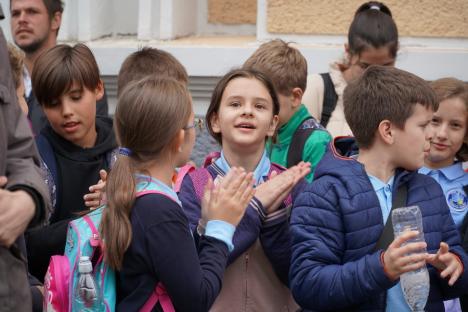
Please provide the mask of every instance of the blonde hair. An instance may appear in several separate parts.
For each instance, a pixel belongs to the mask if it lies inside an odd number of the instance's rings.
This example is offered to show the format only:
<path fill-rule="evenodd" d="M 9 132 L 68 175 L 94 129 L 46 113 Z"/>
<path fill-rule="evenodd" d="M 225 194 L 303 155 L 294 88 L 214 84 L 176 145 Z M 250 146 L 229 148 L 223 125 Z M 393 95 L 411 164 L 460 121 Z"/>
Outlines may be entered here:
<path fill-rule="evenodd" d="M 23 75 L 24 57 L 25 57 L 24 53 L 13 45 L 9 43 L 8 42 L 8 47 L 9 59 L 12 72 L 12 74 L 16 90 L 20 86 Z"/>
<path fill-rule="evenodd" d="M 171 78 L 160 78 L 149 76 L 141 80 L 131 82 L 123 89 L 118 101 L 114 119 L 114 126 L 119 145 L 131 150 L 131 156 L 119 156 L 108 176 L 106 187 L 108 202 L 102 221 L 102 234 L 105 244 L 105 259 L 113 269 L 121 269 L 124 254 L 130 244 L 132 237 L 130 215 L 135 199 L 135 192 L 136 182 L 134 176 L 135 172 L 143 172 L 169 148 L 174 139 L 179 132 L 187 123 L 192 111 L 190 95 L 185 85 Z"/>
<path fill-rule="evenodd" d="M 284 95 L 290 95 L 293 89 L 299 87 L 304 93 L 307 83 L 307 61 L 298 49 L 280 39 L 276 39 L 263 44 L 250 56 L 244 64 L 242 68 L 250 68 L 262 72 L 272 80 L 277 92 Z"/>

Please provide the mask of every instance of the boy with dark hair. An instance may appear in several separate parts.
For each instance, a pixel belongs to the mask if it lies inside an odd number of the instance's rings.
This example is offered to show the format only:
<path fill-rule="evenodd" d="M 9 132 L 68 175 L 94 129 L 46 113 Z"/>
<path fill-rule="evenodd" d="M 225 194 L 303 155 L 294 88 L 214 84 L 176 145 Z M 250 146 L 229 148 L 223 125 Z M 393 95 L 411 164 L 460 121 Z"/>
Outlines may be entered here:
<path fill-rule="evenodd" d="M 28 117 L 31 122 L 34 134 L 37 135 L 47 124 L 47 120 L 44 114 L 32 88 L 31 77 L 36 61 L 39 56 L 55 46 L 56 46 L 58 33 L 61 25 L 62 15 L 64 8 L 63 1 L 59 0 L 10 0 L 10 19 L 11 33 L 15 43 L 25 54 L 23 73 L 23 77 L 25 89 L 25 96 L 29 110 Z M 97 103 L 97 115 L 104 116 L 108 116 L 108 105 L 105 92 L 104 95 Z"/>
<path fill-rule="evenodd" d="M 99 77 L 98 66 L 91 51 L 84 44 L 78 44 L 72 47 L 67 45 L 58 45 L 41 55 L 36 62 L 32 77 L 35 94 L 50 124 L 41 131 L 36 140 L 46 174 L 46 179 L 51 195 L 53 208 L 50 214 L 49 225 L 37 230 L 31 231 L 27 235 L 28 255 L 31 264 L 30 272 L 38 278 L 43 279 L 51 255 L 63 253 L 68 222 L 79 214 L 76 213 L 86 210 L 83 199 L 89 188 L 99 177 L 100 169 L 109 169 L 114 150 L 117 147 L 112 127 L 112 121 L 109 117 L 96 116 L 96 103 L 103 95 L 103 84 Z"/>
<path fill-rule="evenodd" d="M 315 179 L 296 200 L 292 211 L 291 224 L 293 253 L 290 273 L 291 289 L 296 300 L 305 309 L 322 310 L 411 311 L 405 301 L 398 278 L 404 273 L 418 269 L 427 264 L 430 277 L 430 291 L 425 311 L 444 311 L 443 299 L 453 297 L 465 292 L 468 285 L 468 274 L 464 269 L 468 264 L 468 258 L 460 245 L 459 236 L 452 219 L 440 186 L 431 178 L 420 174 L 416 171 L 424 164 L 425 153 L 429 151 L 430 132 L 427 127 L 438 104 L 435 95 L 427 83 L 415 75 L 393 68 L 371 65 L 360 78 L 349 84 L 344 93 L 345 116 L 359 146 L 359 156 L 347 157 L 355 140 L 351 138 L 338 138 L 329 145 L 329 149 L 316 170 Z M 394 239 L 390 234 L 387 244 L 379 242 L 392 208 L 400 206 L 395 203 L 394 198 L 400 198 L 404 206 L 418 205 L 422 214 L 425 243 L 410 242 L 418 233 L 414 231 L 409 231 Z M 427 245 L 427 253 L 419 252 Z"/>
<path fill-rule="evenodd" d="M 312 180 L 315 167 L 325 152 L 326 146 L 331 138 L 327 131 L 310 115 L 307 109 L 301 102 L 306 88 L 307 78 L 307 62 L 303 55 L 298 50 L 282 40 L 276 39 L 262 44 L 244 64 L 244 68 L 252 68 L 265 73 L 273 81 L 280 102 L 279 125 L 276 142 L 270 144 L 267 148 L 271 161 L 289 168 L 302 160 L 311 163 L 311 172 L 307 177 L 308 182 Z"/>

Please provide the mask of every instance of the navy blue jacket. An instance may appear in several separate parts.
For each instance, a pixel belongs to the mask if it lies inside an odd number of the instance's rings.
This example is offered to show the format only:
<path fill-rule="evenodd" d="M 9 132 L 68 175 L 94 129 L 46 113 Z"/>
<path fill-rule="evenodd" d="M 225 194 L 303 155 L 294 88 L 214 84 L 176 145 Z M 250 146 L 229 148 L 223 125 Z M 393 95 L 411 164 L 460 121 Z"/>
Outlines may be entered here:
<path fill-rule="evenodd" d="M 118 274 L 119 279 L 117 290 L 118 297 L 117 311 L 138 311 L 148 299 L 158 283 L 163 283 L 170 297 L 176 311 L 208 311 L 219 293 L 228 254 L 228 249 L 226 244 L 218 239 L 206 236 L 201 236 L 196 244 L 190 231 L 188 221 L 181 207 L 175 202 L 164 195 L 158 194 L 148 194 L 135 200 L 131 213 L 132 239 L 129 247 L 124 255 L 122 270 Z M 158 303 L 152 311 L 162 311 Z"/>
<path fill-rule="evenodd" d="M 246 210 L 245 214 L 236 228 L 233 239 L 234 249 L 229 255 L 228 265 L 236 259 L 249 248 L 253 245 L 255 241 L 259 238 L 265 253 L 272 265 L 277 275 L 282 282 L 287 285 L 291 251 L 290 252 L 289 212 L 291 207 L 287 207 L 284 202 L 277 211 L 271 215 L 267 216 L 261 203 L 254 198 Z M 195 230 L 201 217 L 201 203 L 194 186 L 190 173 L 184 177 L 179 194 L 179 199 L 181 200 L 183 208 L 189 220 L 192 230 Z M 223 176 L 225 173 L 214 163 L 206 168 L 200 168 L 196 170 L 208 170 L 213 180 L 219 175 Z M 299 183 L 292 192 L 292 198 L 300 189 L 306 183 Z M 274 169 L 281 169 L 277 167 Z"/>
<path fill-rule="evenodd" d="M 303 308 L 318 311 L 356 310 L 361 311 L 385 311 L 386 299 L 386 291 L 397 283 L 389 280 L 385 274 L 380 259 L 382 250 L 374 251 L 375 246 L 384 228 L 382 213 L 378 199 L 362 164 L 351 158 L 342 156 L 346 150 L 338 152 L 333 141 L 316 170 L 314 180 L 295 201 L 291 218 L 292 246 L 292 259 L 290 273 L 290 286 L 295 299 Z M 440 242 L 446 242 L 450 247 L 450 251 L 458 255 L 467 269 L 468 259 L 460 244 L 460 240 L 440 186 L 430 177 L 413 172 L 397 170 L 395 176 L 393 195 L 400 184 L 406 183 L 408 188 L 407 206 L 418 205 L 422 211 L 424 232 L 428 252 L 434 253 L 438 250 Z M 428 264 L 430 279 L 430 292 L 425 311 L 444 311 L 442 300 L 455 297 L 468 289 L 468 271 L 466 270 L 453 287 L 449 287 L 447 281 L 440 278 L 436 269 Z M 344 139 L 351 145 L 350 139 Z"/>

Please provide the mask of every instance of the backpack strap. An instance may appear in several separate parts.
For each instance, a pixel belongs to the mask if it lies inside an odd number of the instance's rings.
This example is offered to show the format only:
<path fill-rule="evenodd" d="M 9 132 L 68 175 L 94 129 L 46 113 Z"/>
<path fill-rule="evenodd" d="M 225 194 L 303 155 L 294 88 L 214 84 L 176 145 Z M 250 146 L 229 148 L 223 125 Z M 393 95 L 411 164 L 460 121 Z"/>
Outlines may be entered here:
<path fill-rule="evenodd" d="M 160 283 L 158 283 L 157 287 L 154 289 L 151 295 L 140 310 L 140 312 L 148 312 L 152 311 L 152 310 L 157 303 L 159 301 L 162 308 L 163 312 L 175 312 L 175 310 L 171 300 L 164 286 Z"/>
<path fill-rule="evenodd" d="M 53 180 L 54 178 L 54 183 L 57 187 L 59 186 L 58 179 L 58 173 L 56 160 L 54 152 L 48 140 L 42 135 L 38 135 L 36 138 L 36 143 L 41 157 L 43 161 L 44 162 L 51 173 Z"/>
<path fill-rule="evenodd" d="M 173 188 L 176 193 L 179 193 L 181 186 L 183 180 L 186 175 L 190 172 L 194 171 L 196 168 L 196 167 L 190 164 L 187 164 L 182 167 L 180 167 L 177 173 L 176 179 Z"/>
<path fill-rule="evenodd" d="M 170 297 L 167 292 L 163 284 L 159 282 L 153 291 L 150 296 L 139 311 L 142 312 L 149 312 L 153 310 L 158 301 L 159 301 L 162 308 L 163 312 L 175 312 L 175 310 Z M 162 192 L 157 190 L 144 190 L 136 192 L 136 196 L 139 197 L 143 196 L 147 194 L 159 194 L 164 195 L 173 200 L 173 198 Z"/>
<path fill-rule="evenodd" d="M 374 248 L 374 252 L 381 249 L 386 250 L 387 248 L 394 239 L 393 226 L 391 215 L 394 209 L 406 206 L 408 190 L 406 183 L 404 183 L 399 185 L 397 191 L 395 195 L 392 199 L 392 207 L 390 213 L 388 217 L 382 233 L 375 247 Z"/>
<path fill-rule="evenodd" d="M 336 93 L 334 85 L 329 73 L 320 73 L 321 76 L 324 82 L 324 95 L 322 107 L 322 112 L 320 122 L 324 127 L 326 127 L 337 104 L 338 96 Z"/>
<path fill-rule="evenodd" d="M 287 158 L 287 169 L 299 163 L 303 158 L 303 151 L 308 138 L 312 135 L 313 131 L 318 130 L 326 130 L 316 119 L 311 116 L 303 120 L 294 133 L 291 139 L 288 151 Z"/>
<path fill-rule="evenodd" d="M 188 173 L 192 181 L 193 186 L 197 197 L 200 202 L 203 197 L 205 186 L 208 182 L 208 181 L 211 177 L 211 175 L 208 170 L 207 168 L 199 168 L 196 170 L 194 170 Z"/>

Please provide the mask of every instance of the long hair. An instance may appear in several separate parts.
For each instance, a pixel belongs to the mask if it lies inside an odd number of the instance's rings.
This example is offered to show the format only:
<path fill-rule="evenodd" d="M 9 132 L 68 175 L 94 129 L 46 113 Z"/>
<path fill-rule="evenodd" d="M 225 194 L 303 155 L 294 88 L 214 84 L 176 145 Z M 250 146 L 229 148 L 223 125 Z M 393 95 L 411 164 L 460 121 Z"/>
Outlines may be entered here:
<path fill-rule="evenodd" d="M 106 192 L 108 199 L 108 204 L 103 216 L 101 232 L 104 240 L 105 248 L 105 259 L 112 268 L 121 269 L 124 254 L 131 242 L 132 234 L 130 216 L 135 199 L 135 193 L 136 181 L 134 175 L 138 172 L 143 172 L 169 148 L 177 134 L 186 124 L 192 112 L 190 95 L 186 87 L 182 83 L 170 78 L 158 78 L 149 76 L 141 80 L 132 82 L 121 92 L 116 110 L 114 121 L 115 132 L 120 146 L 130 149 L 132 153 L 128 156 L 120 155 L 109 174 L 106 186 Z"/>

